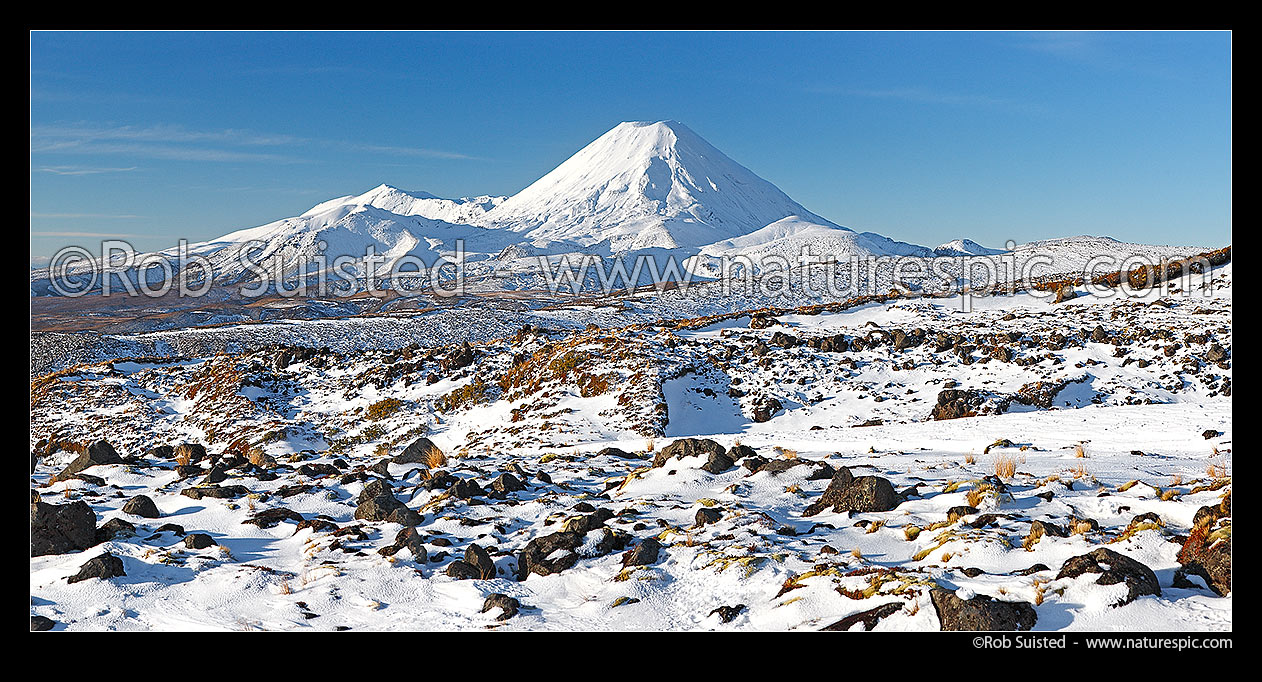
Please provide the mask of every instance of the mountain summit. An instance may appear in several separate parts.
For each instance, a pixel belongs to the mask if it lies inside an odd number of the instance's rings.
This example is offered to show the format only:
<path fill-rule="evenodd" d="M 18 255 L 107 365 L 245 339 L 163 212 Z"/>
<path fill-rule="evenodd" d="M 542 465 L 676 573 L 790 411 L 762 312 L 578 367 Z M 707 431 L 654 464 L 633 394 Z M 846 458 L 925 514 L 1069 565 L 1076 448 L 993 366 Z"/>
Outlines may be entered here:
<path fill-rule="evenodd" d="M 613 128 L 534 183 L 487 213 L 481 224 L 523 233 L 524 238 L 541 247 L 560 240 L 588 246 L 607 241 L 615 253 L 647 248 L 696 247 L 747 234 L 789 216 L 836 229 L 844 229 L 808 211 L 769 182 L 740 165 L 676 120 L 653 122 L 624 122 Z"/>
<path fill-rule="evenodd" d="M 418 259 L 427 266 L 444 257 L 459 255 L 468 263 L 485 262 L 484 272 L 498 271 L 499 265 L 534 257 L 581 253 L 625 256 L 642 250 L 670 250 L 707 274 L 726 258 L 741 256 L 795 257 L 805 249 L 835 257 L 877 255 L 935 256 L 929 249 L 836 225 L 804 208 L 771 183 L 729 158 L 686 126 L 676 121 L 620 123 L 513 197 L 481 196 L 453 200 L 383 184 L 360 195 L 349 195 L 322 202 L 298 216 L 230 233 L 217 239 L 190 245 L 189 251 L 210 260 L 217 283 L 230 284 L 256 278 L 259 267 L 288 279 L 313 275 L 344 255 L 355 260 L 353 271 L 363 272 L 368 252 L 384 257 L 378 272 Z M 50 294 L 49 271 L 45 268 L 31 272 L 32 294 Z M 156 254 L 176 266 L 175 249 Z M 258 267 L 246 267 L 246 256 Z"/>

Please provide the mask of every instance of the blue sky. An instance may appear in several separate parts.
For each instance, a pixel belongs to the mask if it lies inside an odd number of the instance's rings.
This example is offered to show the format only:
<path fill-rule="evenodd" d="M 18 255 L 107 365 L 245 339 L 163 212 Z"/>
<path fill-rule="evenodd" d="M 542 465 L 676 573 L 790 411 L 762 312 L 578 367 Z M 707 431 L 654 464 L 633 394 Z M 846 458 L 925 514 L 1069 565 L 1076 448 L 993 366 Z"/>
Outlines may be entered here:
<path fill-rule="evenodd" d="M 1084 233 L 1161 244 L 1226 244 L 1231 236 L 1231 35 L 1224 32 L 965 32 L 337 33 L 65 33 L 31 33 L 31 260 L 71 243 L 99 249 L 100 238 L 123 238 L 144 251 L 207 238 L 300 213 L 320 201 L 386 184 L 448 196 L 516 193 L 620 121 L 676 119 L 813 211 L 843 225 L 929 246 L 966 236 L 989 246 Z"/>

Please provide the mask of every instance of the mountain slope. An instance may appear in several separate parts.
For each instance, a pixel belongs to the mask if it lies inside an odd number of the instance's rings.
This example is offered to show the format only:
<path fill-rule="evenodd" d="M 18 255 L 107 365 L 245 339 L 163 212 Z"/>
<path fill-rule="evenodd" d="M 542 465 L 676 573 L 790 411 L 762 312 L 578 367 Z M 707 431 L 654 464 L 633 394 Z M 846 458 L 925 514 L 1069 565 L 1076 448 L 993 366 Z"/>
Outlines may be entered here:
<path fill-rule="evenodd" d="M 844 261 L 850 258 L 865 258 L 871 256 L 906 256 L 927 258 L 935 256 L 934 252 L 924 247 L 893 240 L 871 232 L 860 233 L 844 228 L 819 224 L 795 215 L 774 222 L 754 232 L 704 246 L 689 263 L 690 268 L 699 274 L 715 277 L 723 271 L 723 260 L 734 264 L 738 258 L 748 258 L 755 266 L 755 273 L 766 267 L 784 268 L 786 264 L 796 267 L 807 262 Z"/>
<path fill-rule="evenodd" d="M 484 275 L 525 272 L 545 266 L 523 262 L 581 252 L 605 257 L 651 254 L 694 259 L 695 272 L 708 272 L 723 258 L 783 256 L 796 266 L 804 247 L 817 256 L 840 259 L 850 256 L 935 256 L 930 249 L 844 228 L 806 209 L 769 182 L 738 164 L 678 121 L 620 123 L 516 195 L 447 199 L 424 192 L 406 191 L 384 184 L 365 192 L 320 203 L 300 215 L 232 233 L 190 246 L 191 252 L 210 261 L 218 284 L 232 284 L 257 278 L 259 268 L 283 273 L 283 281 L 333 267 L 335 259 L 349 257 L 354 263 L 339 272 L 362 275 L 367 252 L 385 256 L 376 271 L 383 274 L 394 264 L 417 259 L 427 265 L 463 246 L 466 263 L 484 263 L 465 272 L 472 276 Z M 47 268 L 31 272 L 32 295 L 52 294 Z M 156 255 L 175 265 L 179 252 L 170 248 Z M 150 282 L 164 274 L 156 268 L 144 273 Z"/>
<path fill-rule="evenodd" d="M 522 233 L 531 242 L 541 245 L 556 241 L 570 241 L 587 246 L 607 241 L 614 253 L 649 248 L 697 247 L 752 232 L 783 218 L 795 215 L 814 223 L 844 229 L 810 212 L 770 183 L 735 162 L 685 126 L 675 121 L 621 123 L 528 187 L 488 212 L 483 224 Z"/>
<path fill-rule="evenodd" d="M 934 254 L 938 256 L 986 256 L 1004 254 L 1004 250 L 985 247 L 969 239 L 957 239 L 938 246 L 933 249 Z"/>

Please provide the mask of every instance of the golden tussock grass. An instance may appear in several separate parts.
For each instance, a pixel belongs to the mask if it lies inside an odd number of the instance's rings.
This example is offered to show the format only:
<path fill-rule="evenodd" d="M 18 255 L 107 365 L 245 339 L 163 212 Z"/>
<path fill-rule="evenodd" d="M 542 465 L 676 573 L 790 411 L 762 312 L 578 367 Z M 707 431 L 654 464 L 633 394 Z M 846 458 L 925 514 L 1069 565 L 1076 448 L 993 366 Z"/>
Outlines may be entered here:
<path fill-rule="evenodd" d="M 994 471 L 995 475 L 1001 478 L 1011 478 L 1015 475 L 1017 462 L 1015 458 L 1005 455 L 1000 455 L 995 462 L 994 467 Z"/>
<path fill-rule="evenodd" d="M 430 469 L 437 469 L 446 466 L 448 462 L 446 455 L 442 451 L 436 447 L 431 447 L 424 453 L 424 459 L 426 466 Z"/>

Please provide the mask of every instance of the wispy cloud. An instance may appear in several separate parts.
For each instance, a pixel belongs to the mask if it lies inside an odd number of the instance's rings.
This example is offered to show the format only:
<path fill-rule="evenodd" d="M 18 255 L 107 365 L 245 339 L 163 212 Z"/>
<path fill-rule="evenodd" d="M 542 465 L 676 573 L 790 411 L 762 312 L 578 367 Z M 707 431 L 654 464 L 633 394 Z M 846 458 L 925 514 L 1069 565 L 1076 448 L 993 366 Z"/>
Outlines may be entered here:
<path fill-rule="evenodd" d="M 31 127 L 31 154 L 73 154 L 135 157 L 185 161 L 298 163 L 310 160 L 302 152 L 313 148 L 330 147 L 375 154 L 459 160 L 472 160 L 478 158 L 462 153 L 430 148 L 372 144 L 352 141 L 309 138 L 286 134 L 263 133 L 241 129 L 197 130 L 169 124 L 143 126 L 77 123 L 54 125 L 35 125 Z"/>
<path fill-rule="evenodd" d="M 130 214 L 82 213 L 52 213 L 36 212 L 32 211 L 29 218 L 46 219 L 139 219 L 144 216 Z"/>
<path fill-rule="evenodd" d="M 432 149 L 396 146 L 347 143 L 347 146 L 353 150 L 391 155 L 463 160 L 481 160 L 479 157 L 458 153 Z"/>
<path fill-rule="evenodd" d="M 134 166 L 121 168 L 109 168 L 74 166 L 51 166 L 33 169 L 33 172 L 40 172 L 66 176 L 92 175 L 98 174 L 128 172 L 137 170 L 138 167 Z"/>
<path fill-rule="evenodd" d="M 1049 33 L 1032 33 L 1027 36 L 1027 40 L 1018 45 L 1023 48 L 1077 61 L 1088 61 L 1100 57 L 1101 35 L 1089 32 L 1051 32 Z"/>
<path fill-rule="evenodd" d="M 138 234 L 124 233 L 102 232 L 70 231 L 41 231 L 39 232 L 31 231 L 31 237 L 62 238 L 91 238 L 110 239 L 133 238 L 147 236 Z"/>
<path fill-rule="evenodd" d="M 960 107 L 1004 109 L 1032 112 L 1037 111 L 1038 107 L 1027 102 L 984 94 L 948 92 L 922 87 L 905 87 L 872 89 L 829 86 L 819 86 L 806 89 L 813 93 L 899 101 L 912 103 Z"/>
<path fill-rule="evenodd" d="M 1106 72 L 1123 72 L 1167 79 L 1201 79 L 1205 74 L 1181 60 L 1169 57 L 1187 42 L 1204 40 L 1198 32 L 1098 31 L 1033 32 L 1022 35 L 1024 39 L 1014 44 L 1016 48 L 1038 53 L 1063 62 Z"/>

